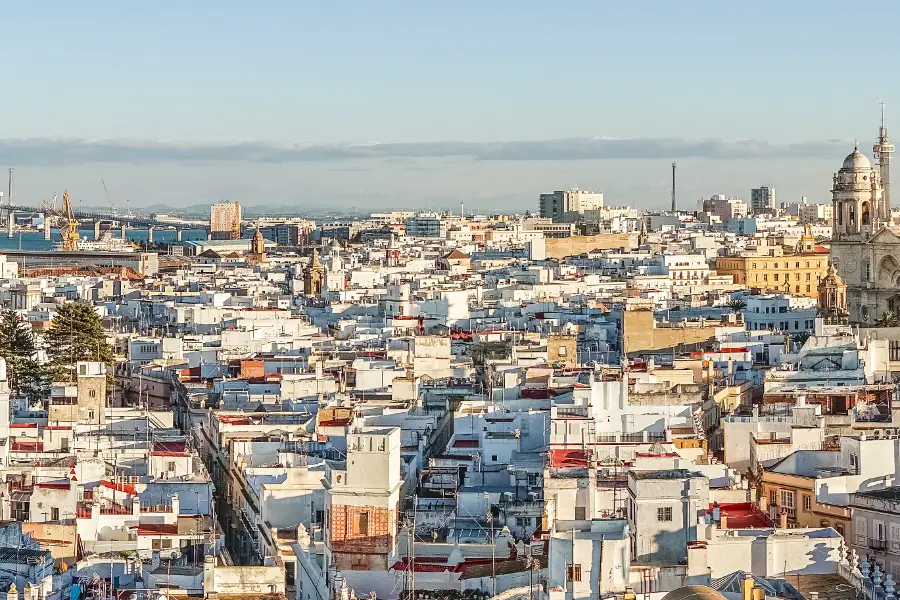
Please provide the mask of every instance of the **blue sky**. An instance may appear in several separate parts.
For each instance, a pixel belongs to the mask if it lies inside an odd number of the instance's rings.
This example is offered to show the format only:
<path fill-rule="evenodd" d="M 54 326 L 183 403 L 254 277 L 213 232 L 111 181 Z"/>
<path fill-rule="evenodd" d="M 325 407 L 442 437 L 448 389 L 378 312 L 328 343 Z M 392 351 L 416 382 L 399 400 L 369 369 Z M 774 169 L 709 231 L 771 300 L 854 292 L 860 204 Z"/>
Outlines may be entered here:
<path fill-rule="evenodd" d="M 856 9 L 832 0 L 676 3 L 660 0 L 629 2 L 361 2 L 74 2 L 11 3 L 4 11 L 0 160 L 17 166 L 17 191 L 22 201 L 35 200 L 67 186 L 88 202 L 102 192 L 101 176 L 116 196 L 131 198 L 132 205 L 204 203 L 227 197 L 248 203 L 434 206 L 462 196 L 490 206 L 523 207 L 542 191 L 573 185 L 606 189 L 609 204 L 665 205 L 668 162 L 679 160 L 685 205 L 713 192 L 748 196 L 750 185 L 777 185 L 781 199 L 826 200 L 831 175 L 856 138 L 869 151 L 878 126 L 878 102 L 884 97 L 900 131 L 900 81 L 895 77 L 898 47 L 890 41 L 900 25 L 900 3 L 875 1 Z M 886 38 L 883 64 L 876 63 L 878 43 L 872 17 Z"/>

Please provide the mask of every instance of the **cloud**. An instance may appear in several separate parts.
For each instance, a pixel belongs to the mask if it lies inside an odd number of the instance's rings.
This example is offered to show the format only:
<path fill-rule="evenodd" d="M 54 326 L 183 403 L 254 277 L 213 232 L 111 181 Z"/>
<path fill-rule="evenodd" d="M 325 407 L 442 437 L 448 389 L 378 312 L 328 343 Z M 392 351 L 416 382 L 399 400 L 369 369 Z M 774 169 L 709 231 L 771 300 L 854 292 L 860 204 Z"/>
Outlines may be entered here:
<path fill-rule="evenodd" d="M 200 163 L 246 162 L 260 163 L 336 162 L 354 160 L 464 159 L 478 161 L 548 161 L 672 159 L 698 158 L 721 159 L 804 158 L 839 158 L 849 151 L 849 143 L 839 140 L 813 141 L 782 145 L 756 140 L 652 138 L 619 138 L 592 137 L 549 140 L 496 142 L 437 142 L 314 144 L 271 142 L 207 143 L 120 139 L 0 139 L 0 160 L 3 164 L 60 166 L 100 162 L 142 164 L 167 162 Z"/>

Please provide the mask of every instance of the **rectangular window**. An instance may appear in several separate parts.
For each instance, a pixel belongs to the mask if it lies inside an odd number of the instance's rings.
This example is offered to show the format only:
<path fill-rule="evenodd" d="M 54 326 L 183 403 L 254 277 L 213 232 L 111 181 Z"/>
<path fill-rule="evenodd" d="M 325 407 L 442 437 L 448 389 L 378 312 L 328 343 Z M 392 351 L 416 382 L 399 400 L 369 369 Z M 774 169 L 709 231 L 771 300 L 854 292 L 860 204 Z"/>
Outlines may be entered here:
<path fill-rule="evenodd" d="M 581 582 L 581 564 L 567 564 L 567 582 Z"/>
<path fill-rule="evenodd" d="M 368 512 L 361 512 L 356 515 L 354 535 L 369 536 L 369 517 Z"/>
<path fill-rule="evenodd" d="M 794 508 L 794 492 L 790 490 L 781 490 L 780 497 L 780 506 L 786 508 Z"/>
<path fill-rule="evenodd" d="M 774 275 L 774 281 L 779 281 L 779 274 L 777 273 L 775 274 Z"/>
<path fill-rule="evenodd" d="M 580 507 L 576 506 L 575 509 L 575 519 L 578 520 L 585 520 L 587 519 L 586 514 L 586 507 Z"/>
<path fill-rule="evenodd" d="M 169 461 L 167 464 L 167 471 L 172 472 L 176 471 L 176 462 L 174 461 Z"/>
<path fill-rule="evenodd" d="M 812 499 L 810 495 L 804 495 L 803 498 L 803 510 L 808 512 L 812 510 L 811 509 Z"/>
<path fill-rule="evenodd" d="M 776 490 L 774 489 L 770 489 L 769 494 L 769 501 L 770 505 L 774 505 L 773 506 L 777 504 L 776 497 Z"/>
<path fill-rule="evenodd" d="M 59 519 L 59 508 L 53 507 L 51 507 L 50 517 L 51 521 L 58 521 Z"/>
<path fill-rule="evenodd" d="M 671 522 L 673 519 L 673 511 L 672 507 L 661 507 L 657 509 L 657 520 L 660 522 Z"/>

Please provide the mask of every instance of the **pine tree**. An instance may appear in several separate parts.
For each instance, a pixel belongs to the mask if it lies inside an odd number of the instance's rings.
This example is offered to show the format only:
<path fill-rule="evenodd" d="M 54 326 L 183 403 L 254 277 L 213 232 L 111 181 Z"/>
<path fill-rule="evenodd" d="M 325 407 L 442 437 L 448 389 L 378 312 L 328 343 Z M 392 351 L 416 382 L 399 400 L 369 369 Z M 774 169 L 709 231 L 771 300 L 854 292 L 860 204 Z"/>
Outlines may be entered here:
<path fill-rule="evenodd" d="M 49 389 L 45 367 L 36 359 L 36 348 L 34 336 L 28 324 L 20 318 L 18 314 L 11 310 L 3 310 L 0 314 L 0 354 L 7 362 L 7 376 L 9 387 L 14 394 L 23 394 L 32 399 L 42 398 Z"/>
<path fill-rule="evenodd" d="M 81 302 L 70 302 L 58 307 L 48 330 L 44 335 L 51 373 L 54 381 L 66 381 L 74 379 L 74 365 L 80 361 L 94 361 L 103 362 L 111 366 L 113 362 L 113 351 L 107 340 L 101 319 L 91 305 Z"/>

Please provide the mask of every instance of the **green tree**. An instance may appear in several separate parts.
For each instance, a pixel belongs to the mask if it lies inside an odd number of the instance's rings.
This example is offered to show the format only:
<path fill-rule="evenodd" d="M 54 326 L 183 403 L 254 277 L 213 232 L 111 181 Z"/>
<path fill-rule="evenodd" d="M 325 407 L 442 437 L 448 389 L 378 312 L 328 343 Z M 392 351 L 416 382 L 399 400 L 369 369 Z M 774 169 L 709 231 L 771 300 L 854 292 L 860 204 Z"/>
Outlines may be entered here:
<path fill-rule="evenodd" d="M 102 321 L 91 305 L 81 302 L 70 302 L 58 307 L 50 326 L 44 337 L 52 378 L 57 381 L 70 381 L 74 379 L 74 365 L 80 361 L 94 361 L 103 362 L 112 367 L 113 362 L 113 351 L 107 340 Z"/>
<path fill-rule="evenodd" d="M 34 336 L 29 326 L 14 310 L 1 310 L 0 315 L 0 355 L 5 359 L 7 366 L 7 376 L 9 387 L 14 394 L 23 394 L 32 399 L 42 398 L 49 389 L 49 383 L 45 367 L 36 358 L 36 346 Z"/>
<path fill-rule="evenodd" d="M 746 302 L 742 299 L 736 298 L 738 299 L 732 299 L 725 305 L 733 311 L 737 313 L 743 311 L 747 306 Z"/>
<path fill-rule="evenodd" d="M 874 323 L 876 327 L 885 328 L 900 327 L 900 317 L 893 312 L 892 311 L 888 311 L 878 318 Z"/>

